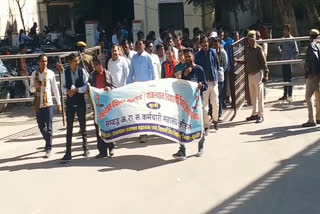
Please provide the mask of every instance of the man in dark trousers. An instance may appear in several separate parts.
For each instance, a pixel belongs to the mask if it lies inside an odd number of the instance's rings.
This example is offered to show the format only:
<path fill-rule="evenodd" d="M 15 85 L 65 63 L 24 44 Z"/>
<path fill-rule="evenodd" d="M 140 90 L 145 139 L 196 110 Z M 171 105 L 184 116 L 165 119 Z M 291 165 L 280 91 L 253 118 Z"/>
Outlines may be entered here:
<path fill-rule="evenodd" d="M 185 60 L 186 65 L 187 64 L 188 68 L 183 71 L 182 72 L 181 78 L 185 80 L 187 80 L 198 83 L 198 87 L 201 92 L 201 98 L 203 93 L 203 92 L 207 90 L 208 86 L 206 82 L 204 71 L 202 67 L 194 63 L 194 52 L 192 48 L 186 48 L 185 50 L 184 48 Z M 186 148 L 184 144 L 180 144 L 180 148 L 178 152 L 174 154 L 173 155 L 174 158 L 181 160 L 185 160 L 186 158 Z M 204 153 L 203 146 L 205 139 L 204 134 L 203 134 L 201 139 L 198 144 L 198 150 L 197 157 L 201 157 Z"/>
<path fill-rule="evenodd" d="M 103 67 L 101 60 L 95 57 L 93 59 L 94 72 L 91 73 L 89 81 L 91 86 L 108 91 L 112 90 L 114 88 L 111 74 L 105 69 Z M 95 125 L 96 134 L 97 140 L 97 147 L 99 151 L 99 154 L 94 158 L 103 158 L 108 156 L 107 151 L 109 148 L 109 156 L 111 157 L 114 155 L 113 151 L 114 147 L 114 143 L 105 143 L 102 139 L 99 132 L 99 128 L 98 124 L 94 123 Z"/>
<path fill-rule="evenodd" d="M 69 57 L 69 65 L 63 73 L 62 78 L 62 87 L 63 93 L 67 94 L 66 107 L 67 128 L 66 145 L 66 153 L 62 159 L 63 162 L 67 162 L 72 159 L 71 152 L 71 148 L 73 129 L 73 125 L 75 114 L 76 112 L 80 124 L 80 128 L 82 136 L 83 142 L 84 157 L 89 157 L 89 152 L 87 144 L 86 119 L 86 103 L 84 95 L 87 91 L 88 77 L 89 79 L 87 72 L 83 68 L 79 66 L 80 60 L 79 55 L 71 53 Z"/>
<path fill-rule="evenodd" d="M 46 142 L 45 149 L 46 153 L 44 157 L 48 159 L 51 155 L 52 143 L 52 131 L 53 109 L 53 93 L 57 103 L 57 108 L 59 113 L 61 113 L 61 104 L 59 91 L 54 72 L 47 68 L 48 60 L 47 56 L 43 54 L 39 56 L 38 61 L 39 69 L 33 72 L 31 76 L 30 83 L 30 92 L 35 93 L 35 97 L 33 105 L 33 109 L 35 110 L 36 114 L 37 123 L 41 133 Z"/>

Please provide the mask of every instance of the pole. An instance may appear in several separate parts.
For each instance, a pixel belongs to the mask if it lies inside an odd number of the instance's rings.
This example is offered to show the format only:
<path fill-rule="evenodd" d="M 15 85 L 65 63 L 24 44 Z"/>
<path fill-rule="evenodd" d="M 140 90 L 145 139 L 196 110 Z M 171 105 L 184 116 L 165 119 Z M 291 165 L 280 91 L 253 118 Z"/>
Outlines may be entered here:
<path fill-rule="evenodd" d="M 62 78 L 61 72 L 59 69 L 59 74 L 60 88 L 59 87 L 61 96 L 60 99 L 61 97 L 62 116 L 63 122 L 63 126 L 65 126 L 65 110 L 64 101 L 64 97 L 62 87 L 63 87 Z M 61 58 L 59 56 L 59 63 L 62 64 L 61 62 Z"/>

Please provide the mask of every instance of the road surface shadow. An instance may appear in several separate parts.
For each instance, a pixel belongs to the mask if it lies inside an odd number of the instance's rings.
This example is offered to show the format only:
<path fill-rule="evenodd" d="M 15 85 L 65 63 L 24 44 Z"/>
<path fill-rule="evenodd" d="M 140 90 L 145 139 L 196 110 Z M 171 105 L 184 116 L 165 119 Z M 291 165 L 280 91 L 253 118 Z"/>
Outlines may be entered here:
<path fill-rule="evenodd" d="M 170 160 L 165 160 L 160 158 L 143 155 L 129 155 L 125 156 L 116 156 L 111 158 L 99 159 L 92 158 L 86 159 L 87 158 L 76 159 L 71 161 L 67 163 L 63 163 L 59 160 L 53 160 L 42 162 L 34 163 L 30 163 L 12 166 L 6 166 L 0 167 L 0 171 L 6 171 L 13 172 L 23 170 L 28 170 L 49 169 L 67 167 L 102 167 L 97 171 L 101 172 L 105 172 L 117 170 L 127 169 L 131 170 L 140 171 L 162 166 L 173 163 L 178 162 L 174 159 Z"/>
<path fill-rule="evenodd" d="M 270 171 L 234 195 L 205 213 L 208 214 L 320 214 L 320 206 L 319 202 L 320 196 L 320 172 L 319 168 L 320 158 L 320 141 L 317 141 L 301 152 L 290 158 L 279 163 L 279 166 Z"/>
<path fill-rule="evenodd" d="M 272 105 L 272 109 L 269 110 L 271 111 L 290 111 L 303 109 L 307 110 L 307 106 L 305 101 L 295 101 L 293 102 L 288 103 L 286 102 L 279 102 Z"/>
<path fill-rule="evenodd" d="M 261 136 L 260 140 L 248 141 L 246 143 L 254 142 L 258 142 L 275 140 L 285 138 L 290 136 L 294 136 L 311 133 L 311 132 L 315 132 L 320 130 L 320 127 L 302 128 L 301 125 L 294 125 L 290 126 L 283 126 L 270 128 L 257 130 L 253 131 L 244 132 L 240 133 L 240 135 L 244 135 Z"/>

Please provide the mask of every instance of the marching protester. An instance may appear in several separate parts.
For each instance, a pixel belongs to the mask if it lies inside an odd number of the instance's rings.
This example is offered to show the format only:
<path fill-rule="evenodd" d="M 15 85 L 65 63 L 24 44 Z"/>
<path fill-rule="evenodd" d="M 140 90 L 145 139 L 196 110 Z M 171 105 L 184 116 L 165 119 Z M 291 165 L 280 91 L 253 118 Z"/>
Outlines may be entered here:
<path fill-rule="evenodd" d="M 176 64 L 177 66 L 177 61 L 174 56 L 174 51 L 172 46 L 168 46 L 166 50 L 166 61 L 162 63 L 161 76 L 161 78 L 173 78 L 174 76 L 174 71 Z"/>
<path fill-rule="evenodd" d="M 187 70 L 187 64 L 185 63 L 184 50 L 185 49 L 180 49 L 178 53 L 178 59 L 179 63 L 175 66 L 174 71 L 174 76 L 179 79 L 181 79 L 182 75 L 182 73 L 186 68 Z"/>
<path fill-rule="evenodd" d="M 219 99 L 219 122 L 222 115 L 222 110 L 224 102 L 224 93 L 223 93 L 225 85 L 224 86 L 225 74 L 228 69 L 228 57 L 227 53 L 222 47 L 220 38 L 214 38 L 213 41 L 213 47 L 216 51 L 218 56 L 219 63 L 218 78 Z"/>
<path fill-rule="evenodd" d="M 168 32 L 163 29 L 164 28 L 160 28 L 159 32 L 159 36 L 154 42 L 154 47 L 156 47 L 161 44 L 162 45 L 163 45 L 165 37 L 167 36 Z"/>
<path fill-rule="evenodd" d="M 182 45 L 185 47 L 192 47 L 192 40 L 189 39 L 190 33 L 189 29 L 188 28 L 184 28 L 182 31 Z"/>
<path fill-rule="evenodd" d="M 114 86 L 113 80 L 111 75 L 110 72 L 103 68 L 101 60 L 100 61 L 97 57 L 93 58 L 94 72 L 91 73 L 89 81 L 91 86 L 108 91 L 113 90 Z M 114 152 L 113 151 L 114 147 L 114 143 L 105 143 L 102 139 L 99 132 L 99 125 L 94 122 L 97 140 L 97 146 L 99 153 L 95 158 L 103 158 L 108 156 L 108 149 L 109 151 L 109 155 L 110 157 L 114 156 Z M 113 47 L 117 47 L 119 46 L 115 46 Z"/>
<path fill-rule="evenodd" d="M 208 86 L 206 82 L 205 73 L 202 67 L 196 64 L 195 63 L 194 58 L 195 58 L 193 50 L 190 48 L 186 48 L 185 50 L 184 48 L 185 60 L 186 65 L 187 64 L 188 68 L 182 72 L 182 79 L 191 81 L 196 82 L 198 83 L 198 87 L 201 93 L 201 97 L 203 97 L 202 95 L 205 90 L 207 90 Z M 179 150 L 177 153 L 173 154 L 173 157 L 178 159 L 181 160 L 185 160 L 186 158 L 186 149 L 185 145 L 181 143 L 180 146 Z M 204 153 L 204 149 L 203 148 L 205 140 L 205 138 L 203 134 L 202 137 L 199 142 L 198 145 L 198 150 L 197 157 L 201 157 Z"/>
<path fill-rule="evenodd" d="M 143 41 L 139 39 L 136 43 L 136 47 L 138 53 L 133 56 L 130 67 L 130 71 L 126 83 L 129 84 L 135 82 L 142 82 L 151 80 L 155 80 L 157 76 L 152 63 L 152 59 L 150 55 L 145 51 L 145 45 Z M 142 143 L 146 143 L 147 141 L 147 135 L 141 135 L 140 138 L 140 142 Z"/>
<path fill-rule="evenodd" d="M 145 49 L 148 54 L 150 54 L 150 55 L 152 59 L 152 63 L 155 71 L 157 75 L 156 79 L 159 79 L 159 76 L 161 79 L 161 65 L 160 60 L 158 56 L 159 55 L 152 53 L 154 52 L 154 48 L 153 43 L 152 41 L 146 41 L 146 49 Z"/>
<path fill-rule="evenodd" d="M 281 44 L 277 45 L 277 49 L 280 54 L 281 54 L 282 58 L 282 60 L 292 60 L 296 58 L 298 56 L 299 52 L 298 46 L 296 41 L 289 41 Z M 292 82 L 292 68 L 290 64 L 283 64 L 282 67 L 283 81 L 286 82 Z M 284 93 L 282 97 L 278 99 L 281 100 L 285 100 L 292 101 L 292 87 L 291 85 L 289 86 L 284 86 Z M 291 34 L 291 26 L 290 24 L 286 24 L 283 29 L 284 37 L 282 38 L 293 38 Z"/>
<path fill-rule="evenodd" d="M 181 49 L 185 49 L 185 46 L 182 45 L 182 41 L 183 41 L 181 36 L 174 34 L 173 33 L 173 37 L 174 47 L 179 50 Z"/>
<path fill-rule="evenodd" d="M 66 153 L 62 159 L 63 162 L 69 162 L 72 158 L 71 153 L 71 149 L 73 129 L 73 125 L 75 114 L 76 112 L 80 125 L 80 129 L 82 136 L 83 143 L 84 157 L 88 157 L 90 153 L 88 149 L 87 143 L 86 120 L 86 103 L 84 94 L 85 94 L 87 90 L 88 78 L 89 78 L 87 72 L 83 68 L 79 66 L 80 62 L 80 58 L 78 54 L 71 53 L 69 57 L 69 65 L 64 71 L 62 77 L 62 85 L 63 93 L 67 94 L 66 105 L 67 130 L 66 141 Z M 58 64 L 57 66 L 60 71 L 62 71 L 62 65 Z"/>
<path fill-rule="evenodd" d="M 194 37 L 192 41 L 193 43 L 193 49 L 195 54 L 201 50 L 200 37 L 198 36 L 196 37 Z"/>
<path fill-rule="evenodd" d="M 217 54 L 215 50 L 209 47 L 209 38 L 203 35 L 201 38 L 201 49 L 195 56 L 195 63 L 203 68 L 205 72 L 206 80 L 208 85 L 208 89 L 203 94 L 204 118 L 205 135 L 208 135 L 210 124 L 208 112 L 209 106 L 209 100 L 212 107 L 212 118 L 214 125 L 214 127 L 217 131 L 218 127 L 219 100 L 218 77 L 218 71 L 220 67 Z"/>
<path fill-rule="evenodd" d="M 320 96 L 319 92 L 320 72 L 320 49 L 318 44 L 316 40 L 319 35 L 319 31 L 316 29 L 312 29 L 309 34 L 310 36 L 310 43 L 308 47 L 307 52 L 305 63 L 306 90 L 305 94 L 305 98 L 307 103 L 308 113 L 308 121 L 301 126 L 305 127 L 309 127 L 316 126 L 316 124 L 320 124 Z M 316 108 L 316 121 L 314 118 L 313 107 L 313 103 L 311 99 L 314 93 L 315 94 Z"/>
<path fill-rule="evenodd" d="M 30 83 L 30 92 L 35 94 L 35 98 L 33 104 L 33 108 L 36 113 L 36 117 L 39 129 L 45 141 L 45 158 L 49 158 L 51 156 L 52 144 L 52 131 L 53 109 L 53 104 L 52 91 L 54 95 L 58 106 L 58 112 L 61 113 L 61 104 L 59 91 L 54 72 L 47 68 L 48 60 L 47 56 L 43 54 L 38 57 L 38 61 L 39 69 L 33 72 L 31 76 Z"/>
<path fill-rule="evenodd" d="M 161 44 L 160 44 L 156 46 L 156 53 L 158 56 L 161 64 L 166 61 L 166 58 L 164 46 Z"/>
<path fill-rule="evenodd" d="M 143 41 L 139 39 L 136 43 L 137 50 L 137 54 L 134 55 L 131 62 L 129 74 L 126 83 L 129 84 L 135 82 L 142 82 L 151 80 L 155 80 L 156 76 L 156 73 L 152 64 L 152 59 L 150 55 L 145 51 L 145 45 Z"/>
<path fill-rule="evenodd" d="M 125 57 L 127 61 L 129 66 L 130 66 L 133 55 L 137 53 L 136 51 L 130 49 L 130 42 L 127 40 L 123 40 L 121 44 L 122 49 L 124 54 L 123 56 Z"/>
<path fill-rule="evenodd" d="M 249 44 L 246 48 L 246 53 L 245 61 L 241 60 L 235 59 L 235 63 L 244 64 L 246 65 L 246 70 L 248 73 L 248 80 L 250 96 L 251 102 L 253 106 L 252 116 L 246 118 L 247 121 L 256 121 L 256 123 L 262 123 L 264 120 L 264 83 L 268 78 L 269 69 L 268 69 L 265 55 L 263 51 L 263 48 L 256 43 L 256 31 L 249 31 L 247 35 L 248 39 L 248 44 Z"/>
<path fill-rule="evenodd" d="M 129 72 L 129 67 L 127 61 L 124 57 L 120 56 L 120 47 L 116 45 L 114 45 L 113 44 L 111 54 L 112 52 L 112 58 L 109 60 L 108 65 L 108 70 L 110 73 L 111 74 L 114 86 L 118 88 L 126 85 L 126 80 L 128 76 Z"/>
<path fill-rule="evenodd" d="M 172 33 L 168 33 L 165 39 L 164 40 L 164 47 L 165 51 L 170 45 L 173 49 L 173 51 L 175 59 L 178 59 L 178 49 L 174 47 L 173 38 L 171 34 Z"/>

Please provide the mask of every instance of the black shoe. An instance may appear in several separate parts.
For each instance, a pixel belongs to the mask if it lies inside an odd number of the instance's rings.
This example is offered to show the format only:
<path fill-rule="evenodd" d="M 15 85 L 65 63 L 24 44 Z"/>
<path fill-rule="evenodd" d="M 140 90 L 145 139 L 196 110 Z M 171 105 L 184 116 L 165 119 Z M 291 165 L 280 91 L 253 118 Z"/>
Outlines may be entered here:
<path fill-rule="evenodd" d="M 85 151 L 84 149 L 84 154 L 82 155 L 86 158 L 88 158 L 90 154 L 90 152 L 87 148 Z"/>
<path fill-rule="evenodd" d="M 312 127 L 316 126 L 316 123 L 312 122 L 307 122 L 303 124 L 302 123 L 302 127 Z"/>
<path fill-rule="evenodd" d="M 261 123 L 265 120 L 264 119 L 263 117 L 259 117 L 256 121 L 256 123 Z"/>
<path fill-rule="evenodd" d="M 186 156 L 185 151 L 184 151 L 181 149 L 179 149 L 179 151 L 177 153 L 173 154 L 173 157 L 179 160 L 186 160 Z"/>
<path fill-rule="evenodd" d="M 218 123 L 217 121 L 213 121 L 215 131 L 216 130 L 220 129 L 219 128 Z"/>
<path fill-rule="evenodd" d="M 109 148 L 109 156 L 112 157 L 114 156 L 114 148 Z"/>
<path fill-rule="evenodd" d="M 72 160 L 72 158 L 71 154 L 65 154 L 63 158 L 60 160 L 64 163 L 68 162 Z"/>
<path fill-rule="evenodd" d="M 107 154 L 100 153 L 94 157 L 97 159 L 102 158 L 106 158 L 107 156 Z"/>
<path fill-rule="evenodd" d="M 251 116 L 246 118 L 246 121 L 252 121 L 260 119 L 259 118 L 259 116 L 257 115 L 251 115 Z"/>
<path fill-rule="evenodd" d="M 316 120 L 316 124 L 320 124 L 320 120 Z"/>
<path fill-rule="evenodd" d="M 279 101 L 283 101 L 287 100 L 287 97 L 285 96 L 282 97 L 277 100 Z"/>

